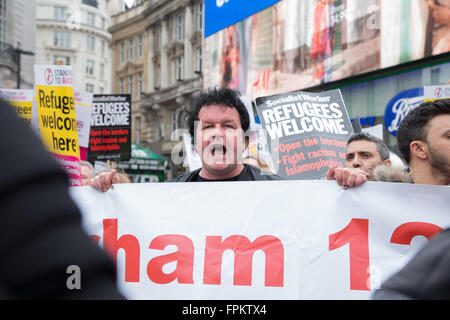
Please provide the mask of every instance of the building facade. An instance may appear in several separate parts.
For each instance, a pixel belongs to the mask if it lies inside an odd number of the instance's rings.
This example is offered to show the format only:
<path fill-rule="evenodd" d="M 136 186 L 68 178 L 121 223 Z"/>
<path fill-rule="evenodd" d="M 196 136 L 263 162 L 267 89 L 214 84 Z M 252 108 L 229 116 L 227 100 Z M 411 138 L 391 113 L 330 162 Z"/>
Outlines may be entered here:
<path fill-rule="evenodd" d="M 111 75 L 111 61 L 109 44 L 111 37 L 108 31 L 110 24 L 110 18 L 107 10 L 109 1 L 101 0 L 78 0 L 74 1 L 62 0 L 37 0 L 36 17 L 37 28 L 36 33 L 36 64 L 56 64 L 71 65 L 73 69 L 73 90 L 85 91 L 97 94 L 110 93 L 111 89 L 110 83 Z"/>
<path fill-rule="evenodd" d="M 187 112 L 192 108 L 194 99 L 203 88 L 202 73 L 203 1 L 181 0 L 170 1 L 158 0 L 139 1 L 134 7 L 113 17 L 110 31 L 112 35 L 112 58 L 113 68 L 112 87 L 114 92 L 132 93 L 132 105 L 133 141 L 170 158 L 173 149 L 179 142 L 177 137 L 173 137 L 172 133 L 184 128 Z M 171 169 L 166 174 L 167 180 L 184 169 L 172 162 Z"/>
<path fill-rule="evenodd" d="M 142 95 L 147 92 L 148 64 L 148 36 L 147 23 L 143 14 L 148 4 L 145 1 L 112 16 L 112 25 L 109 30 L 112 36 L 111 45 L 112 76 L 111 81 L 113 93 L 127 93 L 131 95 L 132 103 L 132 123 L 133 127 L 132 134 L 132 141 L 141 144 L 140 135 L 136 135 L 136 127 L 140 128 L 136 119 L 140 119 L 137 114 L 142 103 Z"/>
<path fill-rule="evenodd" d="M 9 82 L 12 88 L 16 88 L 29 89 L 33 88 L 34 80 L 33 66 L 35 59 L 34 55 L 24 53 L 34 53 L 35 49 L 35 37 L 36 31 L 35 18 L 36 0 L 0 0 L 0 88 L 6 88 Z M 20 64 L 20 76 L 18 78 L 19 66 Z"/>

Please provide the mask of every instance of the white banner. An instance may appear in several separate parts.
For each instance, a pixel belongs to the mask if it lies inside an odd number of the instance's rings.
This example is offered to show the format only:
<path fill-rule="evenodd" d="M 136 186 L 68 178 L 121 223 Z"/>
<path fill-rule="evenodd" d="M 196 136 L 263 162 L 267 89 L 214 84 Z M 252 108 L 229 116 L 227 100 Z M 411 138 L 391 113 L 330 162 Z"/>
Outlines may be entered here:
<path fill-rule="evenodd" d="M 239 299 L 369 299 L 374 289 L 408 262 L 416 252 L 427 243 L 427 238 L 450 226 L 449 204 L 450 187 L 376 182 L 368 182 L 359 187 L 344 191 L 333 181 L 292 181 L 283 181 L 140 184 L 119 184 L 105 194 L 88 187 L 71 188 L 71 194 L 83 212 L 83 224 L 90 235 L 110 252 L 116 254 L 119 287 L 128 299 L 202 299 L 206 300 Z"/>

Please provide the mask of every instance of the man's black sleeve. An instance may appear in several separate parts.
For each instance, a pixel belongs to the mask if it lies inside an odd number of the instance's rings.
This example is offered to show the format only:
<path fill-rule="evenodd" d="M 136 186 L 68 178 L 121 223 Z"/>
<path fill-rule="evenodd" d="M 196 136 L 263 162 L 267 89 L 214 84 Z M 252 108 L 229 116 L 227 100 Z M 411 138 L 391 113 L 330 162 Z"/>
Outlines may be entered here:
<path fill-rule="evenodd" d="M 89 237 L 82 228 L 80 212 L 68 192 L 68 176 L 45 149 L 40 139 L 28 126 L 25 122 L 18 118 L 11 106 L 0 100 L 0 167 L 2 171 L 0 183 L 0 298 L 25 299 L 123 299 L 117 287 L 115 266 L 111 259 Z M 67 268 L 72 265 L 79 267 L 81 288 L 70 290 L 67 284 L 69 277 L 74 273 L 69 273 Z"/>
<path fill-rule="evenodd" d="M 447 229 L 436 236 L 421 250 L 417 254 L 405 267 L 382 284 L 381 288 L 375 292 L 373 299 L 378 300 L 418 299 L 422 300 L 427 299 L 435 300 L 446 299 L 450 299 L 450 229 Z"/>

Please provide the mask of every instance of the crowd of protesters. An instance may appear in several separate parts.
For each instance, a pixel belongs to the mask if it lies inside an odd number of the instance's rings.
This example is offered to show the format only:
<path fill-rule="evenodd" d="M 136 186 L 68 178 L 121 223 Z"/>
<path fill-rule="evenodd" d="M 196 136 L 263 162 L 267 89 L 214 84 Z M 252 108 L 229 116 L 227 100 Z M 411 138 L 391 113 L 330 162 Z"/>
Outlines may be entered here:
<path fill-rule="evenodd" d="M 391 166 L 390 150 L 383 141 L 367 133 L 356 133 L 349 138 L 346 149 L 345 166 L 341 168 L 330 168 L 325 177 L 329 180 L 334 180 L 344 189 L 356 187 L 370 180 L 448 186 L 450 182 L 450 99 L 424 103 L 407 114 L 400 124 L 397 135 L 399 148 L 407 164 L 407 169 Z M 282 178 L 274 174 L 261 174 L 257 167 L 242 162 L 240 158 L 246 142 L 242 135 L 249 127 L 249 116 L 244 106 L 234 91 L 227 89 L 213 89 L 202 94 L 188 120 L 188 127 L 197 151 L 201 156 L 202 168 L 175 178 L 173 182 L 244 181 L 267 180 L 281 180 Z M 450 299 L 450 230 L 445 230 L 437 236 L 400 272 L 389 279 L 374 295 L 374 299 Z M 110 171 L 96 176 L 89 184 L 99 190 L 106 191 L 119 180 Z M 195 132 L 194 121 L 199 121 Z"/>
<path fill-rule="evenodd" d="M 48 154 L 37 138 L 4 102 L 0 102 L 0 128 L 2 137 L 11 137 L 11 132 L 16 132 L 14 139 L 2 138 L 0 149 L 9 151 L 9 157 L 1 157 L 2 167 L 11 169 L 5 173 L 0 190 L 0 215 L 3 229 L 0 250 L 2 261 L 0 265 L 0 298 L 100 298 L 122 299 L 115 283 L 113 264 L 82 230 L 80 222 L 80 214 L 67 192 L 67 180 L 62 170 Z M 385 181 L 446 186 L 450 184 L 450 99 L 423 103 L 408 114 L 400 125 L 397 136 L 399 148 L 408 168 L 392 168 L 389 157 L 390 151 L 383 141 L 369 134 L 363 133 L 354 134 L 347 142 L 345 164 L 344 168 L 330 168 L 325 177 L 345 189 L 357 187 L 367 181 Z M 201 94 L 188 120 L 187 125 L 202 162 L 202 168 L 174 178 L 172 182 L 253 181 L 268 180 L 283 180 L 280 176 L 265 172 L 243 160 L 242 155 L 248 142 L 243 136 L 249 126 L 249 115 L 237 92 L 224 88 L 214 88 Z M 403 269 L 387 281 L 374 295 L 375 299 L 403 299 L 450 298 L 450 230 L 445 230 L 437 236 Z M 83 184 L 104 192 L 111 188 L 114 183 L 132 182 L 115 170 L 109 169 L 95 175 L 91 163 L 82 162 Z M 84 268 L 84 291 L 68 291 L 66 285 L 66 272 L 62 268 L 74 263 Z M 27 260 L 27 257 L 41 257 L 29 269 L 19 271 L 13 268 L 18 262 Z M 13 238 L 15 243 L 21 243 L 14 252 L 7 249 Z M 59 240 L 63 238 L 72 240 L 61 247 Z M 32 166 L 28 156 L 30 152 L 36 155 Z M 51 254 L 58 253 L 51 259 L 44 259 Z M 11 208 L 15 211 L 14 215 L 7 215 Z M 41 203 L 33 210 L 28 210 L 37 203 Z"/>

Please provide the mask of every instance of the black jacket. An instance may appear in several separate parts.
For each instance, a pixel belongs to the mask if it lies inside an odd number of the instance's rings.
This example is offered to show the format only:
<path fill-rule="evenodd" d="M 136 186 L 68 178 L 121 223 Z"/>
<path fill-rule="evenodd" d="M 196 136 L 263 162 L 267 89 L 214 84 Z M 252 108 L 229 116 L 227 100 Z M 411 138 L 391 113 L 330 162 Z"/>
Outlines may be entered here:
<path fill-rule="evenodd" d="M 437 235 L 421 250 L 417 254 L 405 267 L 382 284 L 381 288 L 375 292 L 372 299 L 379 300 L 418 299 L 422 300 L 427 299 L 437 300 L 440 299 L 450 299 L 450 229 L 446 229 Z"/>
<path fill-rule="evenodd" d="M 116 285 L 116 271 L 113 261 L 89 237 L 82 228 L 80 212 L 68 192 L 68 176 L 45 149 L 41 141 L 22 120 L 18 119 L 13 109 L 0 99 L 0 167 L 2 171 L 0 182 L 0 299 L 123 299 Z M 67 285 L 68 278 L 74 273 L 67 272 L 70 265 L 77 265 L 80 271 L 81 289 L 69 289 Z"/>
<path fill-rule="evenodd" d="M 250 176 L 250 180 L 242 179 L 240 178 L 236 181 L 255 181 L 280 180 L 284 180 L 283 178 L 277 175 L 271 174 L 261 174 L 261 169 L 258 168 L 244 163 L 243 165 L 247 168 L 249 169 Z M 170 182 L 190 182 L 198 175 L 201 170 L 201 168 L 191 172 L 178 176 L 171 180 Z"/>

